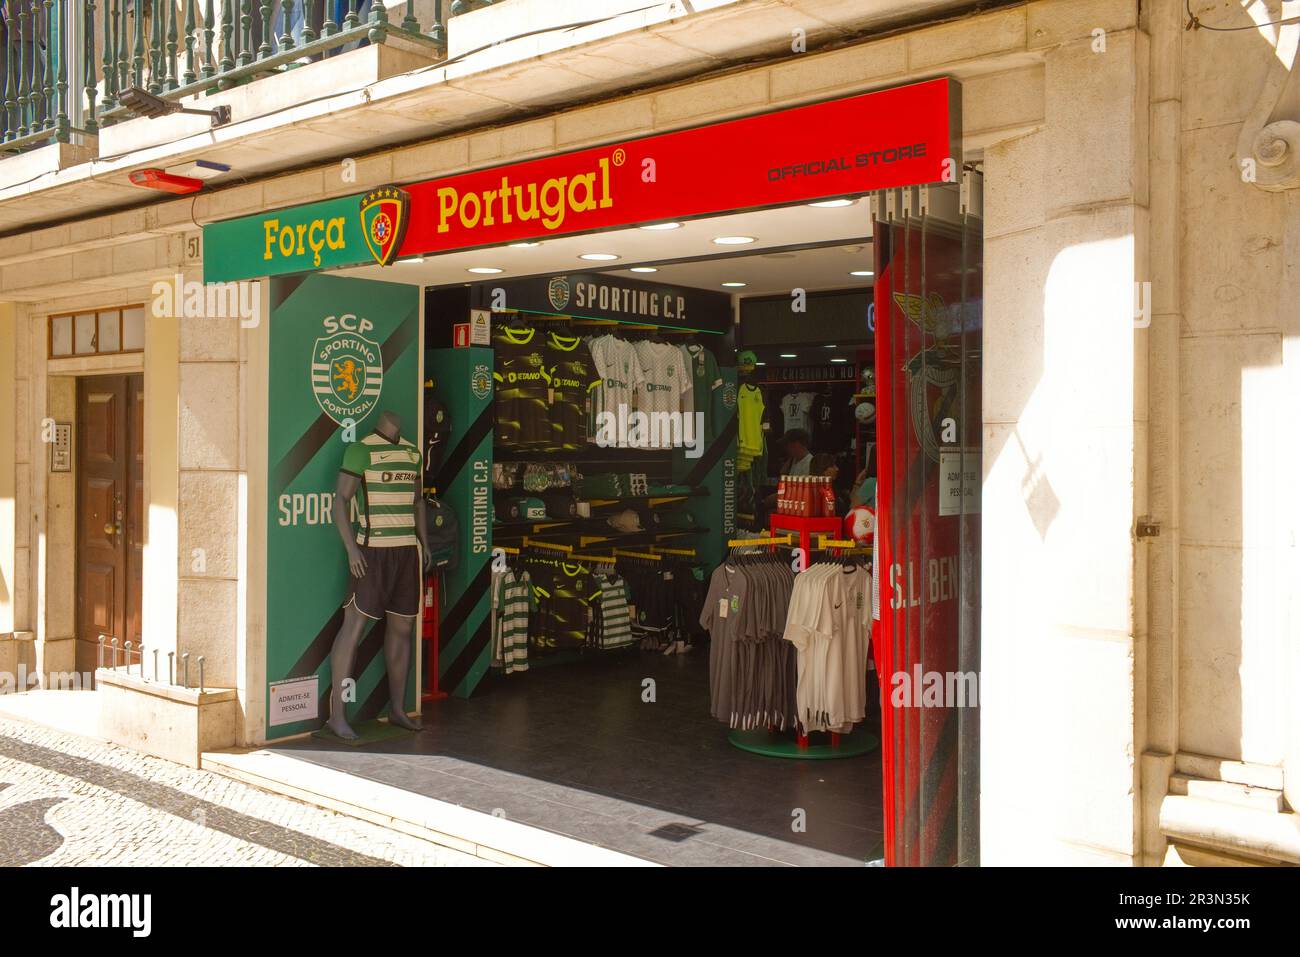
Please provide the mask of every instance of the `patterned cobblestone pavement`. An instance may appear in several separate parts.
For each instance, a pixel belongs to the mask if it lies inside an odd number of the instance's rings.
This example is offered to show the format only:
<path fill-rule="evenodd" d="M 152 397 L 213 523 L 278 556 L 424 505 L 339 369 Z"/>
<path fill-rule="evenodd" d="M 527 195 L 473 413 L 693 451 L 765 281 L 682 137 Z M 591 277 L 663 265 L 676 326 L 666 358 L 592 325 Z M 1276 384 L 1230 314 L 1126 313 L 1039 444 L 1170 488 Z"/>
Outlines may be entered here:
<path fill-rule="evenodd" d="M 448 866 L 484 864 L 480 859 L 403 834 L 300 803 L 200 770 L 195 770 L 90 739 L 0 718 L 0 866 L 159 865 L 323 866 Z"/>

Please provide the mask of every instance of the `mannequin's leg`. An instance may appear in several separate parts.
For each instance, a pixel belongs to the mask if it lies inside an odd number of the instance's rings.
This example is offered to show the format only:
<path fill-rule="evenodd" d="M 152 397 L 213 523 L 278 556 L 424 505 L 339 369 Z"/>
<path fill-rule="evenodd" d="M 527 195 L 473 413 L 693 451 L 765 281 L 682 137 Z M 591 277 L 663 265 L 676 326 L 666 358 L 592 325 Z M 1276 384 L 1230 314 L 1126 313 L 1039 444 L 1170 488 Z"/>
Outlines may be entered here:
<path fill-rule="evenodd" d="M 343 685 L 345 680 L 353 677 L 353 668 L 356 651 L 368 624 L 372 621 L 350 604 L 344 609 L 344 621 L 334 641 L 330 657 L 332 681 L 330 700 L 330 714 L 326 724 L 335 735 L 346 740 L 355 740 L 358 736 L 346 721 L 343 694 Z"/>
<path fill-rule="evenodd" d="M 384 650 L 390 697 L 388 713 L 390 723 L 411 730 L 420 730 L 421 722 L 408 717 L 405 698 L 412 657 L 411 648 L 416 618 L 391 614 L 387 615 Z"/>

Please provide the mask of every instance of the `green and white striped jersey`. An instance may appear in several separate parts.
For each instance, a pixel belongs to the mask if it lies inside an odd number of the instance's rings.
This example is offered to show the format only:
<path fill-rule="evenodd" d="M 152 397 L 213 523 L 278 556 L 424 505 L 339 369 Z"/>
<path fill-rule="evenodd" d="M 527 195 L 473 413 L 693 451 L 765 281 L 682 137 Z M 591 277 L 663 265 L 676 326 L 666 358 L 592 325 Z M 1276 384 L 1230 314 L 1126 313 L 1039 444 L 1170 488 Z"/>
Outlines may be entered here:
<path fill-rule="evenodd" d="M 415 530 L 415 501 L 420 491 L 421 473 L 421 456 L 414 444 L 401 437 L 395 445 L 377 431 L 348 446 L 340 470 L 361 479 L 361 487 L 357 494 L 358 529 L 356 543 L 376 547 L 394 547 L 419 545 Z"/>

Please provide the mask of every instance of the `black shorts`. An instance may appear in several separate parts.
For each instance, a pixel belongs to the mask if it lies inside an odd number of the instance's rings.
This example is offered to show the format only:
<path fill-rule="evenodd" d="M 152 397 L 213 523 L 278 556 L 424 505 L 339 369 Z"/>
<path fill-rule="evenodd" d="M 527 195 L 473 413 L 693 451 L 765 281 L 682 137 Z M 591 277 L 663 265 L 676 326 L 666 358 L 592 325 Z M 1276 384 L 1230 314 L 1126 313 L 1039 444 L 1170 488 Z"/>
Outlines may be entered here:
<path fill-rule="evenodd" d="M 387 613 L 405 617 L 415 617 L 420 614 L 423 588 L 419 550 L 418 546 L 380 547 L 358 545 L 367 567 L 365 575 L 359 579 L 350 575 L 348 596 L 344 607 L 350 604 L 367 617 L 380 620 Z"/>

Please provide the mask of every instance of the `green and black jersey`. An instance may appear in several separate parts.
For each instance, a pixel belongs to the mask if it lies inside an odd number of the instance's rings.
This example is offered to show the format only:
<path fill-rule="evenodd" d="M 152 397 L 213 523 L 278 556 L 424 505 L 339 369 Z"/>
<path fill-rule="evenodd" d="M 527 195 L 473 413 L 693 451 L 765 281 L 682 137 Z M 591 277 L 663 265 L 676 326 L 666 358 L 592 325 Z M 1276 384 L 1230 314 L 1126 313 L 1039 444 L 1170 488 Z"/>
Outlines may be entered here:
<path fill-rule="evenodd" d="M 577 450 L 585 448 L 588 441 L 592 391 L 601 383 L 590 349 L 580 337 L 563 335 L 552 332 L 546 336 L 545 356 L 551 379 L 550 425 L 551 429 L 550 449 Z"/>
<path fill-rule="evenodd" d="M 551 443 L 551 428 L 549 412 L 551 385 L 543 339 L 536 329 L 525 329 L 506 326 L 497 329 L 493 336 L 495 355 L 495 410 L 497 443 L 517 449 L 546 449 Z"/>
<path fill-rule="evenodd" d="M 395 444 L 376 431 L 362 439 L 349 445 L 344 454 L 341 470 L 360 479 L 361 485 L 356 498 L 359 520 L 356 540 L 358 544 L 374 547 L 418 546 L 415 528 L 415 505 L 421 482 L 421 456 L 414 444 L 402 438 Z"/>
<path fill-rule="evenodd" d="M 532 630 L 533 648 L 542 653 L 578 648 L 585 644 L 592 603 L 599 596 L 600 582 L 584 564 L 542 559 L 529 559 L 528 567 L 539 608 L 536 628 Z"/>

